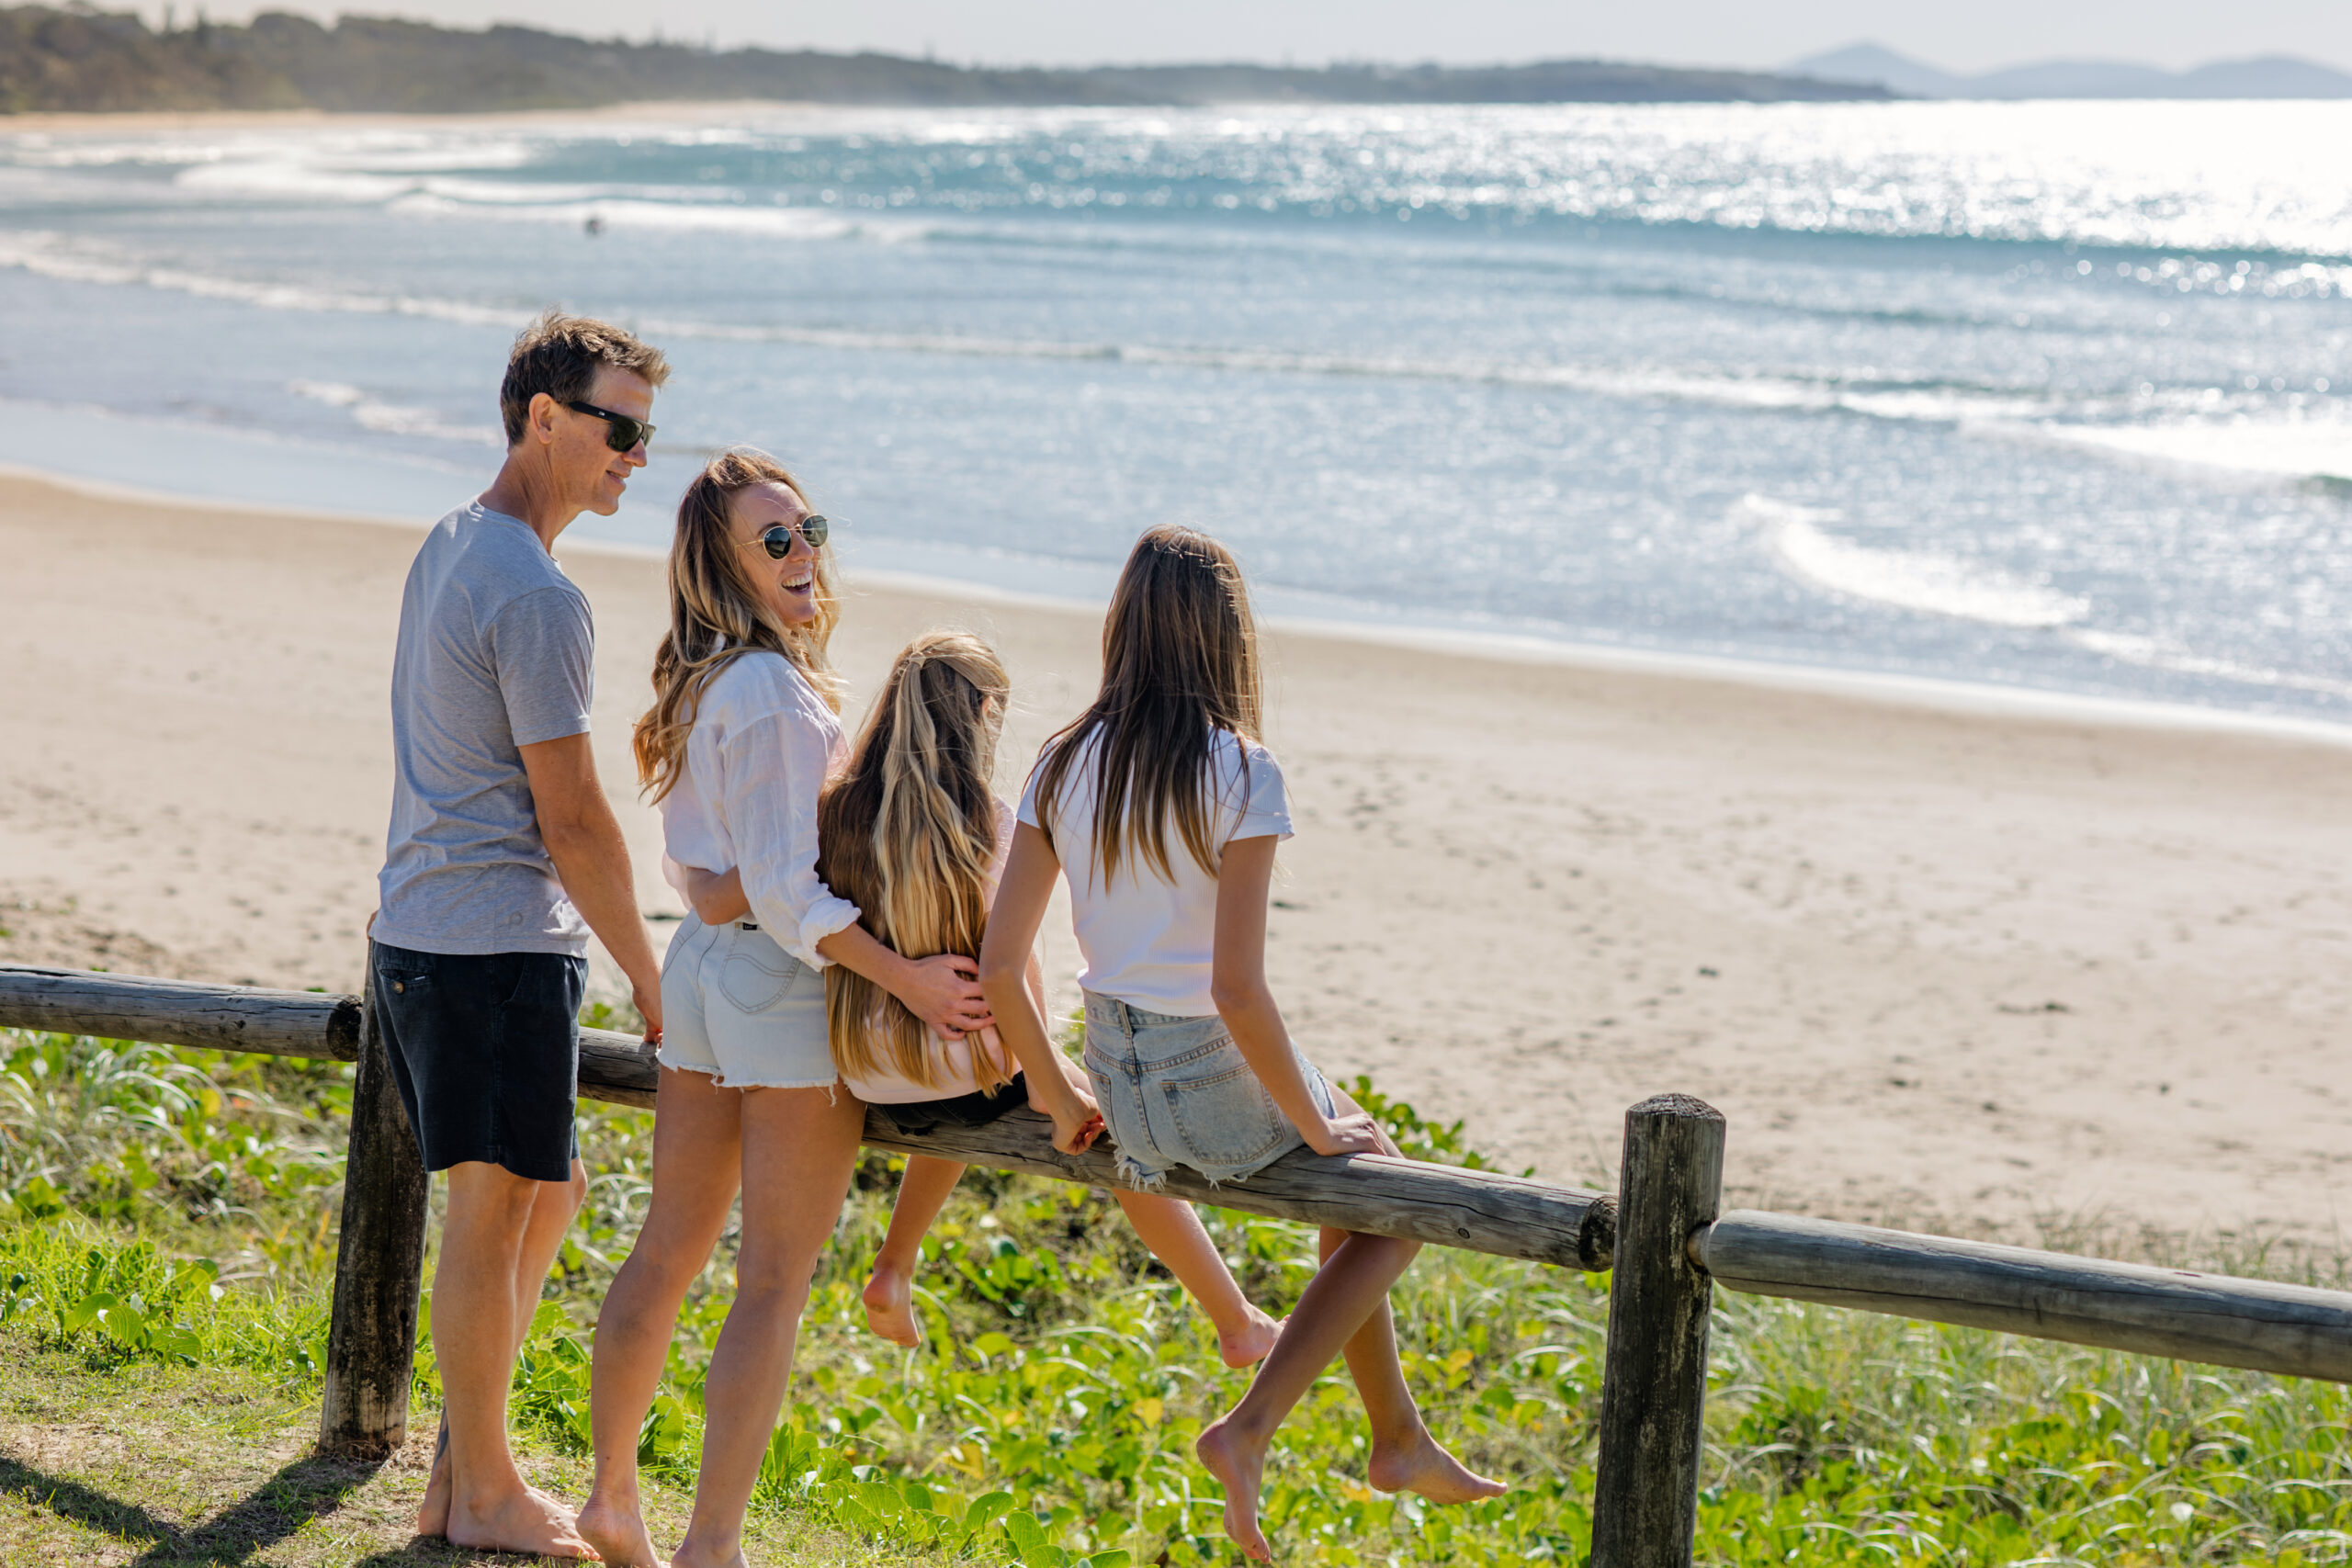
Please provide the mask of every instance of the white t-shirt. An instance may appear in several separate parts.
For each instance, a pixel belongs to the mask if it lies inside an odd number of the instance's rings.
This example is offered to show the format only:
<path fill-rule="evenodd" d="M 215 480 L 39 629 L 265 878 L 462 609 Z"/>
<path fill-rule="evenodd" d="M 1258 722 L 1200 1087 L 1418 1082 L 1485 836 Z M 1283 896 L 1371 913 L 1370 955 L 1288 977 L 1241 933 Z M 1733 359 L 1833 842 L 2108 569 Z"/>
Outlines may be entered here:
<path fill-rule="evenodd" d="M 1097 731 L 1083 743 L 1048 811 L 1050 834 L 1071 891 L 1075 933 L 1084 964 L 1078 979 L 1084 988 L 1148 1011 L 1183 1017 L 1213 1015 L 1212 977 L 1217 883 L 1192 856 L 1171 821 L 1165 835 L 1174 881 L 1164 879 L 1148 859 L 1123 852 L 1117 874 L 1106 884 L 1096 867 L 1093 841 Z M 1263 748 L 1219 729 L 1211 747 L 1210 840 L 1218 850 L 1238 839 L 1293 836 L 1283 774 L 1275 758 Z M 1034 770 L 1018 812 L 1021 822 L 1041 829 Z"/>

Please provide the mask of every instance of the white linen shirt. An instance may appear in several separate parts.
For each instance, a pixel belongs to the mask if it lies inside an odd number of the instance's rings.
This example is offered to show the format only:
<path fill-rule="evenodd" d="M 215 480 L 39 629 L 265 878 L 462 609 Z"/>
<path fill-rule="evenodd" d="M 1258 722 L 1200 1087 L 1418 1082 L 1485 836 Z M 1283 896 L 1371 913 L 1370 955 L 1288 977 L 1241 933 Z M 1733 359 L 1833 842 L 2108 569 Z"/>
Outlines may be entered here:
<path fill-rule="evenodd" d="M 858 921 L 860 909 L 834 895 L 817 874 L 819 795 L 847 752 L 840 720 L 798 670 L 781 655 L 763 649 L 736 657 L 704 688 L 686 742 L 684 765 L 675 784 L 660 803 L 665 839 L 665 877 L 684 894 L 683 865 L 719 874 L 738 869 L 753 920 L 783 948 L 815 970 L 827 965 L 817 942 Z"/>
<path fill-rule="evenodd" d="M 1138 855 L 1123 854 L 1118 873 L 1105 884 L 1093 855 L 1097 729 L 1086 738 L 1048 811 L 1051 838 L 1070 889 L 1074 931 L 1084 964 L 1078 978 L 1082 988 L 1154 1012 L 1188 1018 L 1215 1015 L 1212 983 L 1217 881 L 1193 859 L 1171 821 L 1165 831 L 1173 881 Z M 1213 738 L 1209 761 L 1211 843 L 1218 852 L 1234 840 L 1268 835 L 1284 840 L 1294 836 L 1283 773 L 1272 752 L 1220 729 Z M 1034 768 L 1018 813 L 1021 822 L 1042 829 Z"/>

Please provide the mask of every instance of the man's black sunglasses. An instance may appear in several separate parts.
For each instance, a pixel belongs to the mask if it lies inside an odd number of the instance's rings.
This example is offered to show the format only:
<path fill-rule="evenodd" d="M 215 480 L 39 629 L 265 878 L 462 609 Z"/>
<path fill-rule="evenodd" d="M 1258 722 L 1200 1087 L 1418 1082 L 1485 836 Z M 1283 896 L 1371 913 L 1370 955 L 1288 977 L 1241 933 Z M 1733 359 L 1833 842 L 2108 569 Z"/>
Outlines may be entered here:
<path fill-rule="evenodd" d="M 783 559 L 791 552 L 795 525 L 775 525 L 752 539 L 742 541 L 744 545 L 760 544 L 772 559 Z M 829 537 L 830 526 L 828 518 L 821 514 L 810 514 L 798 521 L 797 531 L 813 551 L 822 547 Z"/>
<path fill-rule="evenodd" d="M 655 425 L 631 417 L 605 410 L 582 400 L 573 400 L 564 405 L 571 411 L 600 419 L 607 424 L 606 439 L 608 446 L 616 452 L 628 453 L 641 443 L 650 444 L 655 433 Z"/>

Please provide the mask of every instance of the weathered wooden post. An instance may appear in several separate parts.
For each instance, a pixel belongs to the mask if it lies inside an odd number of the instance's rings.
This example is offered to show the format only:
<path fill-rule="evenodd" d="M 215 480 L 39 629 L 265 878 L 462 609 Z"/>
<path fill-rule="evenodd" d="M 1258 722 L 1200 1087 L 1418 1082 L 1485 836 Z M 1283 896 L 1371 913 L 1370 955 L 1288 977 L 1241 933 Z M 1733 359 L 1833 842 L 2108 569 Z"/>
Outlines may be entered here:
<path fill-rule="evenodd" d="M 337 1263 L 324 1379 L 320 1443 L 323 1450 L 372 1456 L 389 1453 L 406 1435 L 428 1210 L 429 1182 L 375 1022 L 371 996 L 363 997 Z"/>
<path fill-rule="evenodd" d="M 1591 1568 L 1688 1568 L 1692 1560 L 1702 1457 L 1711 1280 L 1688 1254 L 1691 1234 L 1718 1216 L 1725 1124 L 1721 1114 L 1696 1098 L 1673 1093 L 1646 1100 L 1627 1111 L 1601 1405 Z"/>

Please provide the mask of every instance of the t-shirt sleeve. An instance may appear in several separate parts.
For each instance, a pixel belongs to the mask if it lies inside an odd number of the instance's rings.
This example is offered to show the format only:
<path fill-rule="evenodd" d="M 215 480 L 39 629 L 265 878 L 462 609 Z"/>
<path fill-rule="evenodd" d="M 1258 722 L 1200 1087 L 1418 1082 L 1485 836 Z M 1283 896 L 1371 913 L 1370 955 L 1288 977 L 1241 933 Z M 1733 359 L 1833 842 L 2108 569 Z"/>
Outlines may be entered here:
<path fill-rule="evenodd" d="M 588 732 L 594 694 L 594 633 L 585 602 L 575 592 L 552 585 L 521 595 L 508 604 L 492 622 L 490 640 L 495 672 L 514 742 L 522 746 Z"/>
<path fill-rule="evenodd" d="M 1245 749 L 1247 795 L 1233 832 L 1227 835 L 1227 841 L 1266 836 L 1287 840 L 1294 836 L 1285 783 L 1280 765 L 1270 751 L 1253 744 Z"/>
<path fill-rule="evenodd" d="M 1045 830 L 1040 819 L 1037 801 L 1038 770 L 1034 764 L 1024 786 L 1017 811 L 1017 822 Z"/>

